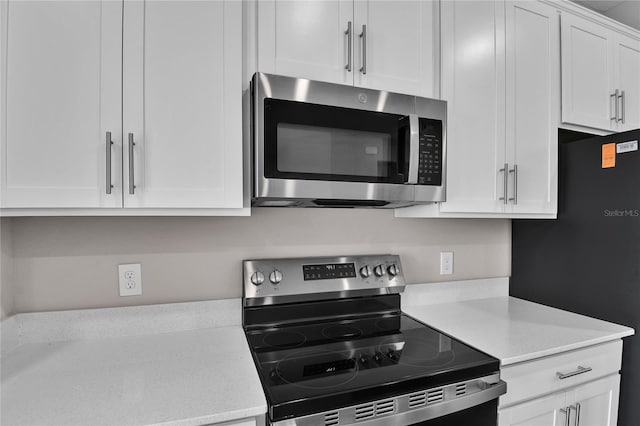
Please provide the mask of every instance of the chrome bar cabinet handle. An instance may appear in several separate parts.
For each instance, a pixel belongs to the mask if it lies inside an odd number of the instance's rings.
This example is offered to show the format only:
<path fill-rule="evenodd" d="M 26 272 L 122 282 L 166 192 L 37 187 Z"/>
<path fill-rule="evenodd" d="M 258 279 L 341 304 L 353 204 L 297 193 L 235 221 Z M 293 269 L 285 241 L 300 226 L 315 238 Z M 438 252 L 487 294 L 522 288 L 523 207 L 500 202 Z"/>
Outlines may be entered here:
<path fill-rule="evenodd" d="M 106 190 L 106 194 L 111 194 L 113 186 L 112 183 L 111 171 L 112 157 L 111 155 L 113 142 L 111 137 L 112 133 L 108 130 L 106 133 Z"/>
<path fill-rule="evenodd" d="M 366 46 L 367 30 L 366 25 L 362 24 L 362 32 L 359 37 L 362 38 L 362 67 L 360 68 L 360 72 L 364 75 L 366 75 L 367 71 L 367 67 L 366 52 L 367 48 Z"/>
<path fill-rule="evenodd" d="M 611 118 L 610 116 L 610 120 L 618 121 L 618 113 L 619 115 L 618 106 L 618 98 L 619 90 L 617 89 L 616 88 L 615 92 L 610 95 L 610 100 L 613 99 L 613 110 L 615 113 Z"/>
<path fill-rule="evenodd" d="M 134 172 L 134 145 L 135 147 L 134 138 L 134 134 L 129 132 L 128 137 L 129 161 L 129 194 L 133 195 L 135 193 Z"/>
<path fill-rule="evenodd" d="M 592 367 L 588 367 L 578 366 L 576 370 L 572 371 L 573 372 L 565 373 L 557 372 L 556 374 L 558 378 L 562 380 L 563 379 L 569 378 L 577 375 L 586 373 L 592 371 Z"/>
<path fill-rule="evenodd" d="M 515 164 L 513 169 L 508 172 L 514 174 L 514 196 L 511 198 L 509 198 L 509 201 L 512 201 L 514 205 L 517 205 L 518 195 L 518 168 L 517 164 Z"/>
<path fill-rule="evenodd" d="M 504 163 L 504 167 L 498 170 L 503 173 L 503 197 L 500 197 L 499 200 L 503 201 L 504 204 L 507 204 L 508 182 L 508 163 Z"/>
<path fill-rule="evenodd" d="M 578 403 L 576 405 L 576 421 L 575 426 L 579 426 L 580 425 L 580 421 L 581 405 L 582 404 Z"/>
<path fill-rule="evenodd" d="M 353 71 L 352 70 L 352 22 L 348 20 L 348 26 L 346 32 L 345 30 L 345 35 L 347 35 L 348 50 L 348 54 L 347 63 L 345 67 L 345 69 L 349 72 Z"/>
<path fill-rule="evenodd" d="M 563 409 L 559 409 L 560 413 L 565 415 L 565 421 L 564 426 L 570 426 L 570 423 L 571 411 L 573 408 L 573 406 L 568 406 Z"/>
<path fill-rule="evenodd" d="M 625 91 L 621 90 L 619 97 L 618 95 L 618 100 L 620 100 L 620 117 L 617 121 L 623 123 L 621 124 L 625 124 Z M 617 110 L 617 102 L 616 104 L 616 112 Z"/>

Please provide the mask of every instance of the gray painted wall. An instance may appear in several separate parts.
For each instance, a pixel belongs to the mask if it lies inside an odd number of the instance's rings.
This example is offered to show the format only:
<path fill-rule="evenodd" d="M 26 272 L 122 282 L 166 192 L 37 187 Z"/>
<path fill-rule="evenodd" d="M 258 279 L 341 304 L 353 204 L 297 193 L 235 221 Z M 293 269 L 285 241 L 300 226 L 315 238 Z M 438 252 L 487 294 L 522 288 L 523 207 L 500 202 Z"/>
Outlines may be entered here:
<path fill-rule="evenodd" d="M 122 217 L 100 218 L 12 218 L 11 223 L 12 244 L 10 254 L 3 245 L 2 255 L 11 260 L 13 273 L 12 290 L 15 305 L 4 308 L 11 312 L 25 312 L 162 303 L 241 297 L 241 260 L 247 258 L 373 253 L 396 253 L 401 255 L 406 279 L 410 283 L 506 276 L 510 274 L 511 233 L 509 220 L 395 219 L 392 211 L 381 210 L 317 209 L 264 209 L 252 209 L 252 217 L 184 218 L 142 218 Z M 123 297 L 118 296 L 117 267 L 119 263 L 142 263 L 143 296 Z M 439 276 L 439 251 L 454 250 L 454 275 Z"/>
<path fill-rule="evenodd" d="M 627 1 L 604 12 L 605 15 L 611 18 L 634 28 L 640 30 L 640 0 L 630 0 L 632 1 Z"/>

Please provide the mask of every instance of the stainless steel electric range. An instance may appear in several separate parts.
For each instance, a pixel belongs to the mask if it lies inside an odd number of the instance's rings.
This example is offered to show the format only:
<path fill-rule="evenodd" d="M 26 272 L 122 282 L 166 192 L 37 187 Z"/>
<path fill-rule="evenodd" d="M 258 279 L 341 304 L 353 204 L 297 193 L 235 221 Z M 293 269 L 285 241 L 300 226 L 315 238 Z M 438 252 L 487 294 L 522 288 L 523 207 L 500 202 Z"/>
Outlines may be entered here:
<path fill-rule="evenodd" d="M 244 261 L 243 325 L 268 402 L 266 424 L 275 426 L 410 425 L 448 426 L 453 425 L 496 426 L 498 397 L 506 392 L 506 384 L 499 378 L 499 361 L 404 314 L 400 308 L 400 296 L 405 284 L 400 258 L 394 254 L 357 256 L 249 260 Z"/>

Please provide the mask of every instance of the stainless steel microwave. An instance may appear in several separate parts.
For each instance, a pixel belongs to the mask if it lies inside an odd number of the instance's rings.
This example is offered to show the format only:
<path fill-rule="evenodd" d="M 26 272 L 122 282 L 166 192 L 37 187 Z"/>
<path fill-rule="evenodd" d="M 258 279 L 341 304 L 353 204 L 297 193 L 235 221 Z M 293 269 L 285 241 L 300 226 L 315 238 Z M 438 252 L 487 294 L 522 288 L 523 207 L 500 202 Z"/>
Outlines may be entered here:
<path fill-rule="evenodd" d="M 255 73 L 251 86 L 251 122 L 253 175 L 252 206 L 308 207 L 366 207 L 393 208 L 445 200 L 446 136 L 446 101 L 437 100 L 348 86 L 261 73 Z"/>

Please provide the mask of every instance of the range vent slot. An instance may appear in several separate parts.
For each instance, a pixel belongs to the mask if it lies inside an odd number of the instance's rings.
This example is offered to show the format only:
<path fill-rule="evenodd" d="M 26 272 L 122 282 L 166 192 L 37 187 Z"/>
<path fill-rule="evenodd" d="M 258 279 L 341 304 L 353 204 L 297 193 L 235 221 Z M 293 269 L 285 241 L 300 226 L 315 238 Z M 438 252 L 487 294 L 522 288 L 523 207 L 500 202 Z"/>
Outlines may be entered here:
<path fill-rule="evenodd" d="M 437 388 L 439 389 L 432 390 L 427 392 L 427 404 L 431 404 L 443 401 L 444 399 L 444 389 L 442 388 Z"/>
<path fill-rule="evenodd" d="M 325 426 L 337 426 L 339 423 L 339 412 L 335 411 L 336 412 L 325 413 L 325 415 L 324 422 Z"/>
<path fill-rule="evenodd" d="M 408 402 L 408 404 L 409 408 L 413 408 L 421 406 L 426 404 L 427 400 L 427 395 L 426 391 L 421 391 L 423 392 L 419 392 L 409 395 Z"/>
<path fill-rule="evenodd" d="M 395 401 L 394 399 L 390 399 L 388 400 L 380 401 L 376 403 L 376 416 L 380 416 L 388 414 L 395 412 Z"/>
<path fill-rule="evenodd" d="M 464 383 L 456 385 L 455 390 L 455 396 L 457 397 L 464 396 L 466 393 L 466 383 Z"/>
<path fill-rule="evenodd" d="M 358 406 L 355 408 L 355 421 L 359 421 L 367 419 L 372 418 L 375 416 L 375 407 L 373 403 L 372 403 L 364 405 Z"/>

